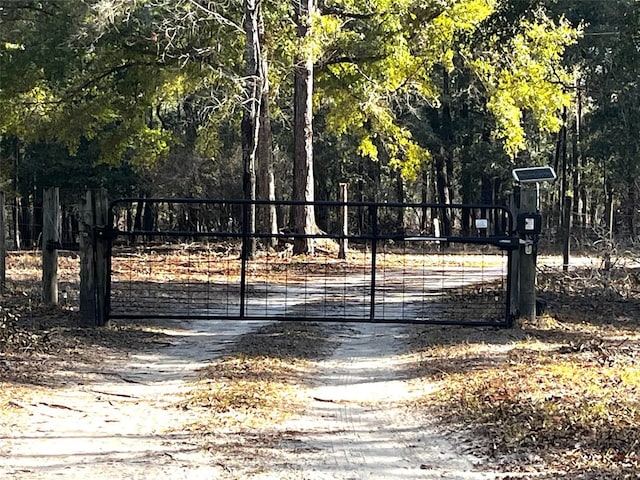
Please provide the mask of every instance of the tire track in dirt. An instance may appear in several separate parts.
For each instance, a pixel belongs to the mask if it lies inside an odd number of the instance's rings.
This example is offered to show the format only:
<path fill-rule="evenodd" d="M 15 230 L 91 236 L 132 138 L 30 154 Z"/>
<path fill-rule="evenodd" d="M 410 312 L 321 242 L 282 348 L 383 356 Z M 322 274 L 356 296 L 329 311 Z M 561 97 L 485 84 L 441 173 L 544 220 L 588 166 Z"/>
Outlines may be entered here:
<path fill-rule="evenodd" d="M 196 414 L 176 407 L 195 379 L 197 370 L 219 355 L 242 334 L 260 325 L 255 322 L 167 322 L 152 325 L 170 337 L 170 343 L 126 356 L 119 352 L 112 352 L 111 356 L 80 365 L 70 364 L 69 381 L 57 388 L 35 389 L 25 398 L 15 398 L 13 414 L 4 411 L 0 419 L 0 479 L 35 480 L 59 478 L 70 480 L 154 479 L 191 480 L 221 478 L 223 470 L 202 447 L 200 439 L 183 427 L 197 420 Z"/>
<path fill-rule="evenodd" d="M 341 344 L 330 359 L 318 363 L 315 386 L 305 391 L 310 406 L 304 415 L 295 418 L 281 427 L 290 432 L 297 432 L 296 443 L 290 445 L 297 453 L 297 459 L 290 459 L 287 468 L 258 475 L 252 478 L 287 479 L 292 478 L 349 480 L 400 479 L 468 479 L 477 480 L 495 478 L 493 474 L 480 471 L 479 460 L 461 453 L 454 439 L 444 435 L 432 421 L 410 416 L 403 404 L 413 397 L 426 393 L 413 387 L 406 373 L 409 357 L 404 355 L 407 327 L 376 324 L 358 324 L 348 334 L 341 334 Z"/>

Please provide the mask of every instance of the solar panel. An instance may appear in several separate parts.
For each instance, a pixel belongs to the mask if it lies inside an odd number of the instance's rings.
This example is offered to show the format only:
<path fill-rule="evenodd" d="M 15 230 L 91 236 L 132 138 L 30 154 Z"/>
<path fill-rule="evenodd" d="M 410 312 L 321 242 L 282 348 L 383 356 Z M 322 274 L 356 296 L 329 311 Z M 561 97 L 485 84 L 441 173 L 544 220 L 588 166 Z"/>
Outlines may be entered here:
<path fill-rule="evenodd" d="M 532 183 L 546 181 L 554 181 L 557 177 L 553 168 L 549 166 L 543 166 L 541 167 L 531 167 L 514 169 L 512 173 L 515 180 L 520 183 Z"/>

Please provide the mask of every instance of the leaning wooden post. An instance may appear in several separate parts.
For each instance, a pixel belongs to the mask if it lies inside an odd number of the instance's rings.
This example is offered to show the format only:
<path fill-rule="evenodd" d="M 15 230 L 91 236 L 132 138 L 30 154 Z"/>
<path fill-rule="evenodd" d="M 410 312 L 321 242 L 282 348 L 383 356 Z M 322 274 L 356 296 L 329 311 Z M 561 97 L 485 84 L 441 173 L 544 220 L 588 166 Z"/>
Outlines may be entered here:
<path fill-rule="evenodd" d="M 43 217 L 42 234 L 42 296 L 43 302 L 47 305 L 58 305 L 58 254 L 60 223 L 60 214 L 59 191 L 59 187 L 50 187 L 43 190 L 43 206 L 42 213 Z"/>
<path fill-rule="evenodd" d="M 85 326 L 104 326 L 108 319 L 108 238 L 104 235 L 108 230 L 108 203 L 105 189 L 99 190 L 87 191 L 81 213 L 80 225 L 80 305 L 81 323 Z"/>
<path fill-rule="evenodd" d="M 348 232 L 348 208 L 346 204 L 348 196 L 348 183 L 339 183 L 339 202 L 344 202 L 345 204 L 340 207 L 340 214 L 341 236 L 339 240 L 339 250 L 338 259 L 346 259 L 348 247 L 348 242 L 347 238 Z"/>
<path fill-rule="evenodd" d="M 5 202 L 5 193 L 0 190 L 0 289 L 4 289 L 6 285 L 6 255 L 7 251 L 6 244 L 6 225 Z"/>

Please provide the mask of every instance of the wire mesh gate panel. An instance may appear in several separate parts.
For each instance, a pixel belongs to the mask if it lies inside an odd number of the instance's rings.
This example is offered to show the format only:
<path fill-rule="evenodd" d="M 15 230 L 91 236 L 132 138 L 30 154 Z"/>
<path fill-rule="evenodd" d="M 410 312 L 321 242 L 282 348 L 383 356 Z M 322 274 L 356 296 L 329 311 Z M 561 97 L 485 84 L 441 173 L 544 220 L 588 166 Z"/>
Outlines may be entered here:
<path fill-rule="evenodd" d="M 233 200 L 159 199 L 126 199 L 113 202 L 110 208 L 110 280 L 108 305 L 110 318 L 133 318 L 154 317 L 259 320 L 263 319 L 408 323 L 435 323 L 509 326 L 513 318 L 510 303 L 512 253 L 518 246 L 518 240 L 511 235 L 513 224 L 510 213 L 503 207 L 495 206 L 321 202 L 313 204 L 322 232 L 304 235 L 284 230 L 274 233 L 260 226 L 270 209 L 276 209 L 279 218 L 288 218 L 294 209 L 308 205 L 301 202 L 269 202 Z M 300 240 L 312 240 L 313 253 L 293 255 L 294 243 Z M 254 229 L 249 228 L 253 208 L 258 220 Z M 340 243 L 346 253 L 340 259 Z"/>

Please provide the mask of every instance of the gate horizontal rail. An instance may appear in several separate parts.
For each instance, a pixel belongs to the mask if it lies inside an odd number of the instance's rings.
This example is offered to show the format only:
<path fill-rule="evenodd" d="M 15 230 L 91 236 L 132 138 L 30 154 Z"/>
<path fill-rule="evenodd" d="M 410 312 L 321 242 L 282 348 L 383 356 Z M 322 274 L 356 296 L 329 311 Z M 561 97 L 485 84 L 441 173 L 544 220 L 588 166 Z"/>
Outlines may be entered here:
<path fill-rule="evenodd" d="M 145 318 L 150 317 L 255 320 L 325 320 L 351 322 L 411 323 L 510 326 L 512 322 L 511 289 L 512 253 L 518 248 L 519 240 L 513 233 L 513 218 L 504 206 L 482 205 L 404 203 L 267 201 L 157 198 L 151 199 L 129 198 L 112 202 L 109 211 L 110 221 L 103 234 L 110 239 L 109 256 L 110 273 L 108 307 L 110 318 Z M 259 223 L 252 233 L 246 223 L 248 209 L 276 208 L 286 218 L 296 206 L 314 206 L 324 231 L 312 234 L 285 230 L 270 232 Z M 292 256 L 292 244 L 296 238 L 312 238 L 317 245 L 314 255 Z M 345 241 L 350 245 L 346 258 L 338 259 L 338 243 Z M 258 248 L 253 256 L 248 254 L 248 242 L 258 242 Z M 342 230 L 343 221 L 340 217 L 346 209 L 348 232 Z"/>

